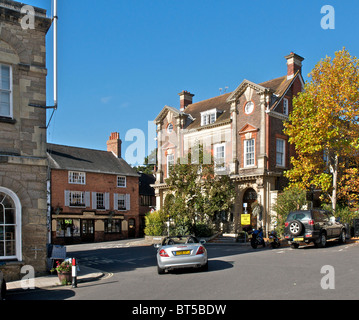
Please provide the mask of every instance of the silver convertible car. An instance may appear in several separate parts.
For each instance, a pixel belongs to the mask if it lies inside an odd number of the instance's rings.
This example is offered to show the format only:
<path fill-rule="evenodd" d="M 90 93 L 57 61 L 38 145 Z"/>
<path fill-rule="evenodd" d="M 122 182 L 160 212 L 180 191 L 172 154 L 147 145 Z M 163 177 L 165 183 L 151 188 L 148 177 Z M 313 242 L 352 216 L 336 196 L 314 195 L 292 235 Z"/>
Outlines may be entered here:
<path fill-rule="evenodd" d="M 163 274 L 166 270 L 170 270 L 182 268 L 199 268 L 204 271 L 208 270 L 208 262 L 207 251 L 204 246 L 205 242 L 204 240 L 199 241 L 195 236 L 176 236 L 174 237 L 166 237 L 163 239 L 161 244 L 155 244 L 154 247 L 157 248 L 157 266 L 158 274 Z"/>

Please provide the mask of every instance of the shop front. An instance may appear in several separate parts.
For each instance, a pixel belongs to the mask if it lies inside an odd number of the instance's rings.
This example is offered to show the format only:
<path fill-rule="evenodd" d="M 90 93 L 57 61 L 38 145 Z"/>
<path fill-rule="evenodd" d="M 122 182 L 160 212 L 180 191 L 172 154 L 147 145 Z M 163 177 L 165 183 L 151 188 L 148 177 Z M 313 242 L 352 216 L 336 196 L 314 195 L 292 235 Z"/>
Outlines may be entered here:
<path fill-rule="evenodd" d="M 129 234 L 129 221 L 132 225 L 132 219 L 126 220 L 124 215 L 98 215 L 94 212 L 85 212 L 81 215 L 61 215 L 53 216 L 52 223 L 52 244 L 62 245 L 108 241 L 113 241 L 128 238 Z"/>

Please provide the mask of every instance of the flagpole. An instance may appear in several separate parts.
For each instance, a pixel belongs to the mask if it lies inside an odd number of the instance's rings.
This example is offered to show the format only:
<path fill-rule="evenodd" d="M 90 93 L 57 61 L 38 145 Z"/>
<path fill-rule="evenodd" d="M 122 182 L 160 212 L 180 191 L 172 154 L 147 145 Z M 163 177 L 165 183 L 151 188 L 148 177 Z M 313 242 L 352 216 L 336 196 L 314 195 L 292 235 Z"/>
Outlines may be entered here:
<path fill-rule="evenodd" d="M 53 19 L 54 27 L 54 40 L 53 38 L 54 46 L 54 94 L 54 107 L 56 111 L 58 104 L 58 67 L 57 48 L 57 26 L 58 22 L 57 9 L 57 0 L 53 0 L 54 2 L 54 15 Z"/>

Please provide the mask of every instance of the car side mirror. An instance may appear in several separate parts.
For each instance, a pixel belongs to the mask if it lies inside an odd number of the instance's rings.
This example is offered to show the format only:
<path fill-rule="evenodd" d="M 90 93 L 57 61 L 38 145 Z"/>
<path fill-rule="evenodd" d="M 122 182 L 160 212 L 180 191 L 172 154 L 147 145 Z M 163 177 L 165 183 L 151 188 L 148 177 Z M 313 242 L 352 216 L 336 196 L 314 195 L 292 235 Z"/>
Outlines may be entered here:
<path fill-rule="evenodd" d="M 154 243 L 154 248 L 158 249 L 160 246 L 159 242 L 158 244 L 157 242 L 155 245 Z"/>
<path fill-rule="evenodd" d="M 206 242 L 206 240 L 200 240 L 201 245 L 202 244 L 205 244 Z"/>

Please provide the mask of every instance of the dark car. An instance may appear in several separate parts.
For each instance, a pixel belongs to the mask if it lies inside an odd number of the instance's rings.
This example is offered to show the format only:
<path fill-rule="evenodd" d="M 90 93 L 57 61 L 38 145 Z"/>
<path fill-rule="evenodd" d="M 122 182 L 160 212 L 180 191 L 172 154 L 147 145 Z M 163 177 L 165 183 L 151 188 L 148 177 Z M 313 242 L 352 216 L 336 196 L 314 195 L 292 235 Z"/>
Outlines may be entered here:
<path fill-rule="evenodd" d="M 289 213 L 285 223 L 284 236 L 288 241 L 292 248 L 298 248 L 301 243 L 308 243 L 312 242 L 319 247 L 325 247 L 328 239 L 337 239 L 342 243 L 346 243 L 346 231 L 345 226 L 336 219 L 333 214 L 327 211 L 319 209 L 313 209 L 309 210 L 303 210 L 291 212 Z"/>

